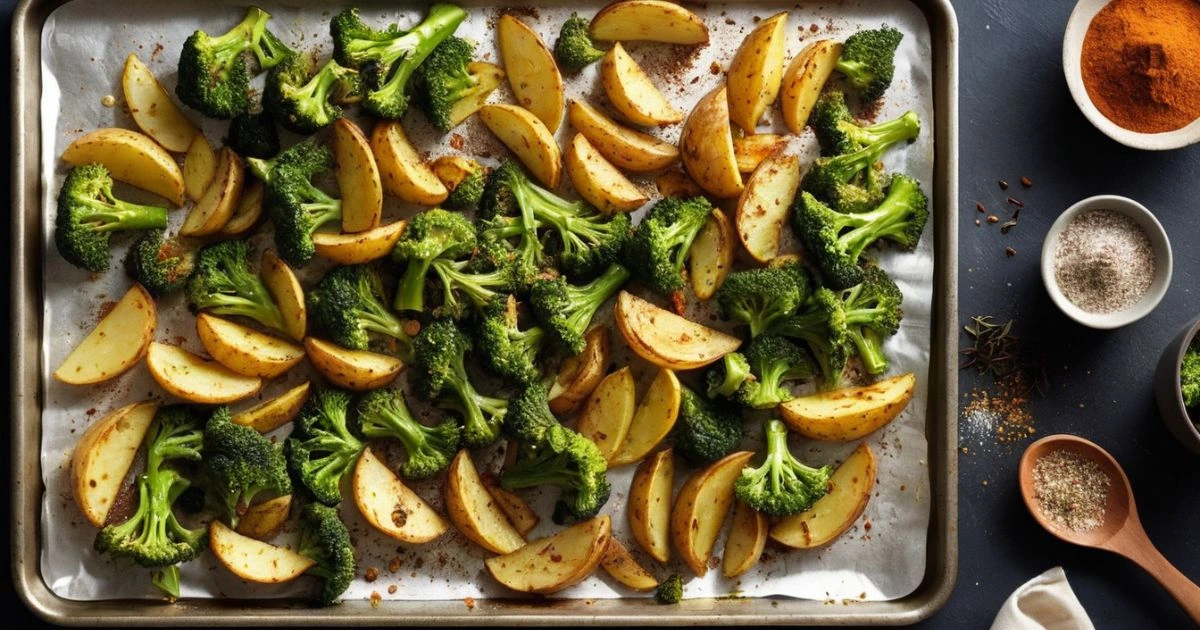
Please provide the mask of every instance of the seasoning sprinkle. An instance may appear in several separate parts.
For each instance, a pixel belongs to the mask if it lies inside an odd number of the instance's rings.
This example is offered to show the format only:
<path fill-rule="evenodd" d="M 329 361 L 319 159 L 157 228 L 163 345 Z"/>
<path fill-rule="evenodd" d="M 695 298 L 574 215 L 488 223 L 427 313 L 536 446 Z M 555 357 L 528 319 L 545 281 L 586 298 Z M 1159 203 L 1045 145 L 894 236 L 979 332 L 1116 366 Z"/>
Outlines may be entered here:
<path fill-rule="evenodd" d="M 1053 522 L 1076 532 L 1087 532 L 1103 524 L 1106 510 L 1107 494 L 1112 481 L 1098 464 L 1076 453 L 1063 449 L 1059 449 L 1038 458 L 1033 467 L 1034 492 L 1043 516 Z"/>
<path fill-rule="evenodd" d="M 983 203 L 979 202 L 976 203 L 976 208 L 979 213 L 986 213 L 986 209 Z"/>
<path fill-rule="evenodd" d="M 1001 226 L 1000 231 L 1002 234 L 1006 234 L 1014 227 L 1018 225 L 1018 221 L 1014 218 L 1005 223 Z"/>
<path fill-rule="evenodd" d="M 1026 188 L 1030 188 L 1033 186 L 1033 182 L 1026 176 L 1022 176 L 1020 180 L 1021 185 Z"/>
<path fill-rule="evenodd" d="M 1156 261 L 1153 248 L 1144 230 L 1129 216 L 1110 210 L 1091 210 L 1077 215 L 1059 236 L 1054 257 L 1054 266 L 1057 283 L 1067 299 L 1083 310 L 1095 313 L 1109 313 L 1124 310 L 1134 305 L 1148 292 L 1156 271 Z"/>
<path fill-rule="evenodd" d="M 1002 190 L 1006 190 L 1009 188 L 1009 184 L 1007 181 L 1003 180 L 999 180 L 998 182 L 999 186 Z"/>
<path fill-rule="evenodd" d="M 1024 204 L 1023 202 L 1012 197 L 1007 197 L 1007 203 L 1014 206 L 1018 208 L 1024 208 Z"/>
<path fill-rule="evenodd" d="M 1006 247 L 1005 251 L 1007 256 L 1011 258 L 1015 256 L 1017 252 L 1014 248 L 1010 246 L 1011 247 Z"/>
<path fill-rule="evenodd" d="M 988 223 L 996 223 L 1000 220 L 999 219 L 996 215 L 988 215 L 987 218 Z"/>

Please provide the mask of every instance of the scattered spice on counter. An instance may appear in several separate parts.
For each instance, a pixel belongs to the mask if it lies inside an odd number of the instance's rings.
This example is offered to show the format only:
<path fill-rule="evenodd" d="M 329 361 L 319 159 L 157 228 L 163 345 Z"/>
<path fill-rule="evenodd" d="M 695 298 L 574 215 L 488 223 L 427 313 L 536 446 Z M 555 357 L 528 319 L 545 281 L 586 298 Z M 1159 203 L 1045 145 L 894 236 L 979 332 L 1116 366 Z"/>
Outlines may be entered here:
<path fill-rule="evenodd" d="M 1032 188 L 1033 184 L 1032 180 L 1026 176 L 1021 176 L 1020 181 L 1021 185 L 1026 188 Z"/>
<path fill-rule="evenodd" d="M 979 213 L 986 213 L 986 209 L 982 202 L 976 202 L 976 208 Z"/>
<path fill-rule="evenodd" d="M 987 218 L 988 223 L 996 223 L 999 221 L 999 217 L 995 215 L 988 215 Z"/>
<path fill-rule="evenodd" d="M 1110 210 L 1092 210 L 1078 214 L 1058 237 L 1054 255 L 1055 276 L 1060 289 L 1068 300 L 1085 311 L 1096 313 L 1109 313 L 1124 310 L 1136 304 L 1148 291 L 1155 275 L 1156 261 L 1153 248 L 1144 230 L 1129 216 Z"/>
<path fill-rule="evenodd" d="M 960 351 L 968 359 L 960 368 L 965 369 L 973 367 L 981 374 L 991 374 L 995 377 L 1004 376 L 1014 371 L 1020 366 L 1017 348 L 1019 338 L 1011 333 L 1014 322 L 1010 320 L 1002 324 L 994 321 L 992 316 L 976 316 L 971 318 L 971 323 L 964 326 L 964 330 L 972 340 L 972 345 Z"/>
<path fill-rule="evenodd" d="M 963 407 L 961 415 L 965 425 L 964 437 L 975 438 L 982 444 L 985 437 L 999 444 L 1010 444 L 1024 440 L 1036 434 L 1035 419 L 1028 408 L 1032 390 L 1027 373 L 1023 370 L 1018 370 L 998 379 L 994 385 L 994 389 L 974 389 L 967 396 L 967 402 Z"/>
<path fill-rule="evenodd" d="M 1024 208 L 1024 204 L 1023 202 L 1012 197 L 1008 197 L 1006 201 L 1009 204 L 1017 207 L 1018 208 Z"/>
<path fill-rule="evenodd" d="M 1104 521 L 1108 489 L 1111 484 L 1110 478 L 1098 464 L 1072 451 L 1061 449 L 1039 457 L 1032 470 L 1035 494 L 1044 517 L 1075 532 L 1085 532 L 1099 527 Z"/>
<path fill-rule="evenodd" d="M 1007 190 L 1009 187 L 1009 183 L 1005 180 L 1002 179 L 998 181 L 998 183 L 999 187 L 1003 190 Z"/>
<path fill-rule="evenodd" d="M 1010 247 L 1006 247 L 1006 254 L 1008 257 L 1012 257 L 1016 256 L 1017 252 L 1014 247 L 1008 246 Z"/>

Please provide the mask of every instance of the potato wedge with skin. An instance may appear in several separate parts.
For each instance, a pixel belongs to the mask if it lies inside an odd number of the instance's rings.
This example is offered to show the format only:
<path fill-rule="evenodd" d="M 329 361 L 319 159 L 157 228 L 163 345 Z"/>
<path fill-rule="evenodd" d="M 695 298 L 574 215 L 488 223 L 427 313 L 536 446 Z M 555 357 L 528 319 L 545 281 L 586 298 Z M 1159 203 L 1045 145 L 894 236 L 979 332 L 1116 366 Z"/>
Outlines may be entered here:
<path fill-rule="evenodd" d="M 260 268 L 260 272 L 265 286 L 279 308 L 288 335 L 298 341 L 305 339 L 307 314 L 304 292 L 295 273 L 273 250 L 268 249 L 263 252 Z"/>
<path fill-rule="evenodd" d="M 558 415 L 570 414 L 585 400 L 589 397 L 605 376 L 609 360 L 611 344 L 608 325 L 602 325 L 591 328 L 585 335 L 585 348 L 578 356 L 565 358 L 560 365 L 557 376 L 548 393 L 550 410 Z"/>
<path fill-rule="evenodd" d="M 688 274 L 691 285 L 697 298 L 701 300 L 708 300 L 721 286 L 732 267 L 737 248 L 733 225 L 724 212 L 715 208 L 689 250 Z"/>
<path fill-rule="evenodd" d="M 451 193 L 464 181 L 475 172 L 475 167 L 469 159 L 458 155 L 447 155 L 436 158 L 430 165 L 433 172 Z"/>
<path fill-rule="evenodd" d="M 343 265 L 360 264 L 380 259 L 389 255 L 401 237 L 407 225 L 406 221 L 400 220 L 371 230 L 354 234 L 344 234 L 325 232 L 317 232 L 312 235 L 316 254 L 321 257 Z"/>
<path fill-rule="evenodd" d="M 265 188 L 264 184 L 259 180 L 255 178 L 245 182 L 241 196 L 230 219 L 220 230 L 220 234 L 235 237 L 245 235 L 256 227 L 263 216 Z"/>
<path fill-rule="evenodd" d="M 674 106 L 653 83 L 645 72 L 618 42 L 606 54 L 601 61 L 600 70 L 602 84 L 609 101 L 615 110 L 628 121 L 634 124 L 648 126 L 665 126 L 684 121 L 685 114 Z"/>
<path fill-rule="evenodd" d="M 630 368 L 626 366 L 604 378 L 590 396 L 577 421 L 576 431 L 595 442 L 606 461 L 611 462 L 623 445 L 627 436 L 634 418 L 636 387 Z"/>
<path fill-rule="evenodd" d="M 695 369 L 707 365 L 736 350 L 742 342 L 739 338 L 704 326 L 665 310 L 643 299 L 622 290 L 618 298 L 614 316 L 618 328 L 632 350 L 641 357 L 660 367 L 681 370 Z"/>
<path fill-rule="evenodd" d="M 334 172 L 341 198 L 342 216 L 342 231 L 348 233 L 363 232 L 379 226 L 382 214 L 383 192 L 380 172 L 368 140 L 358 125 L 344 117 L 336 120 L 332 127 L 332 148 L 335 160 Z"/>
<path fill-rule="evenodd" d="M 681 132 L 679 146 L 685 170 L 705 191 L 718 198 L 736 197 L 743 190 L 743 182 L 738 166 L 733 144 L 726 93 L 726 89 L 723 85 L 703 97 L 689 115 Z"/>
<path fill-rule="evenodd" d="M 779 152 L 765 159 L 750 177 L 742 194 L 739 198 L 736 215 L 738 237 L 746 251 L 759 263 L 766 263 L 778 256 L 781 244 L 782 232 L 790 214 L 792 204 L 800 184 L 801 172 L 798 156 Z"/>
<path fill-rule="evenodd" d="M 675 424 L 680 407 L 681 386 L 674 372 L 670 369 L 662 368 L 655 377 L 635 411 L 632 422 L 625 439 L 621 444 L 618 452 L 610 460 L 610 466 L 619 466 L 640 461 L 666 437 Z"/>
<path fill-rule="evenodd" d="M 653 136 L 623 126 L 610 119 L 595 108 L 583 101 L 572 100 L 568 109 L 568 115 L 571 125 L 593 145 L 597 152 L 618 168 L 635 172 L 649 172 L 668 167 L 679 160 L 678 148 Z"/>
<path fill-rule="evenodd" d="M 626 547 L 616 537 L 610 537 L 607 547 L 601 561 L 601 567 L 612 577 L 622 584 L 636 591 L 652 591 L 658 586 L 658 580 L 635 560 Z"/>
<path fill-rule="evenodd" d="M 185 153 L 182 169 L 185 193 L 188 199 L 195 201 L 199 201 L 214 180 L 216 174 L 218 158 L 217 154 L 203 133 L 196 133 Z"/>
<path fill-rule="evenodd" d="M 747 35 L 731 63 L 727 74 L 729 106 L 731 121 L 748 133 L 753 133 L 763 115 L 778 96 L 783 76 L 786 38 L 787 12 L 782 12 L 760 22 L 751 33 Z"/>
<path fill-rule="evenodd" d="M 734 150 L 739 172 L 746 174 L 753 173 L 764 160 L 778 151 L 787 144 L 787 138 L 776 134 L 755 134 L 738 137 L 734 139 Z"/>
<path fill-rule="evenodd" d="M 486 105 L 479 110 L 480 119 L 522 163 L 539 182 L 552 189 L 557 188 L 561 182 L 562 172 L 562 155 L 557 143 L 548 127 L 530 112 L 518 106 L 506 104 Z"/>
<path fill-rule="evenodd" d="M 722 573 L 725 578 L 732 578 L 741 575 L 757 564 L 765 547 L 768 536 L 768 520 L 765 516 L 742 502 L 735 500 L 734 511 L 731 528 L 722 557 Z"/>
<path fill-rule="evenodd" d="M 661 197 L 681 197 L 686 198 L 704 196 L 705 192 L 687 173 L 677 170 L 668 170 L 658 175 L 655 179 L 656 189 Z"/>
<path fill-rule="evenodd" d="M 74 385 L 95 384 L 114 378 L 134 367 L 146 353 L 157 326 L 157 311 L 155 301 L 140 284 L 135 283 L 63 361 L 53 374 L 54 378 L 61 382 Z"/>
<path fill-rule="evenodd" d="M 184 203 L 184 189 L 183 174 L 174 157 L 151 138 L 144 134 L 120 128 L 101 128 L 74 140 L 64 151 L 60 159 L 74 166 L 98 163 L 106 167 L 113 178 L 158 195 L 178 206 Z"/>
<path fill-rule="evenodd" d="M 648 456 L 639 465 L 631 482 L 627 505 L 629 525 L 633 537 L 647 554 L 660 563 L 669 561 L 671 544 L 670 523 L 672 507 L 672 492 L 674 480 L 674 462 L 672 449 L 667 449 Z"/>
<path fill-rule="evenodd" d="M 254 376 L 267 379 L 279 376 L 303 360 L 305 355 L 303 347 L 279 338 L 210 314 L 202 312 L 196 316 L 196 326 L 199 339 L 207 352 L 217 361 L 234 372 L 247 376 Z"/>
<path fill-rule="evenodd" d="M 218 520 L 213 520 L 210 525 L 209 534 L 209 547 L 218 561 L 233 574 L 246 581 L 264 584 L 275 584 L 287 582 L 297 578 L 315 565 L 316 561 L 289 549 L 269 544 L 238 533 Z"/>
<path fill-rule="evenodd" d="M 554 593 L 578 583 L 587 577 L 596 569 L 603 557 L 611 535 L 611 519 L 605 515 L 587 520 L 560 531 L 551 536 L 530 542 L 514 552 L 485 559 L 485 565 L 492 577 L 505 586 L 517 592 L 547 594 Z"/>
<path fill-rule="evenodd" d="M 405 367 L 399 358 L 367 351 L 350 350 L 320 339 L 309 337 L 304 340 L 305 350 L 310 362 L 324 377 L 334 385 L 355 391 L 366 391 L 385 386 L 395 379 Z"/>
<path fill-rule="evenodd" d="M 71 459 L 71 485 L 75 502 L 89 523 L 98 528 L 105 525 L 109 511 L 120 493 L 125 480 L 159 406 L 152 402 L 139 402 L 122 407 L 109 413 L 89 426 L 74 448 Z"/>
<path fill-rule="evenodd" d="M 709 32 L 703 21 L 692 12 L 677 4 L 660 0 L 628 0 L 610 4 L 595 16 L 590 26 L 590 33 L 593 39 L 601 41 L 648 41 L 686 45 L 703 44 L 709 42 Z"/>
<path fill-rule="evenodd" d="M 261 433 L 268 433 L 293 420 L 298 414 L 311 393 L 311 384 L 307 381 L 274 398 L 270 399 L 243 411 L 233 415 L 231 421 L 237 424 L 250 427 Z"/>
<path fill-rule="evenodd" d="M 129 113 L 141 130 L 169 151 L 179 153 L 186 152 L 199 131 L 195 124 L 185 116 L 147 66 L 134 54 L 129 54 L 125 62 L 122 74 L 122 88 Z"/>
<path fill-rule="evenodd" d="M 524 538 L 510 522 L 495 500 L 485 487 L 471 458 L 468 450 L 459 451 L 449 467 L 444 488 L 446 509 L 449 519 L 467 538 L 489 551 L 502 554 L 514 551 L 525 544 Z"/>
<path fill-rule="evenodd" d="M 378 121 L 372 132 L 370 139 L 370 146 L 379 171 L 384 192 L 405 202 L 428 206 L 436 206 L 446 199 L 448 192 L 445 187 L 425 163 L 410 142 L 399 120 Z"/>
<path fill-rule="evenodd" d="M 245 179 L 245 171 L 242 159 L 227 146 L 220 150 L 216 173 L 213 180 L 202 196 L 189 211 L 180 230 L 180 235 L 191 237 L 208 236 L 220 232 L 233 216 L 241 197 Z"/>
<path fill-rule="evenodd" d="M 261 389 L 263 382 L 261 378 L 239 375 L 215 361 L 205 359 L 177 346 L 152 341 L 146 356 L 146 364 L 155 381 L 170 394 L 188 401 L 207 404 L 224 404 L 250 397 Z"/>
<path fill-rule="evenodd" d="M 905 409 L 911 400 L 915 389 L 916 379 L 914 373 L 905 373 L 865 386 L 844 388 L 794 398 L 780 406 L 781 418 L 791 429 L 809 438 L 828 441 L 846 442 L 860 439 L 887 425 Z"/>
<path fill-rule="evenodd" d="M 703 577 L 707 572 L 709 559 L 718 536 L 734 500 L 734 483 L 754 454 L 750 450 L 733 453 L 703 469 L 695 472 L 685 483 L 675 501 L 671 516 L 671 535 L 675 549 L 690 569 L 698 576 Z"/>
<path fill-rule="evenodd" d="M 500 486 L 498 481 L 493 475 L 480 475 L 483 485 L 496 502 L 497 506 L 522 537 L 527 536 L 537 525 L 540 519 L 526 501 L 519 495 Z"/>
<path fill-rule="evenodd" d="M 791 132 L 799 135 L 806 125 L 811 111 L 833 71 L 843 49 L 843 43 L 831 40 L 819 40 L 808 45 L 792 60 L 785 72 L 780 95 L 781 109 L 785 123 Z"/>
<path fill-rule="evenodd" d="M 598 152 L 582 134 L 575 134 L 565 158 L 566 169 L 574 187 L 581 197 L 603 212 L 612 213 L 625 213 L 634 211 L 649 201 L 646 195 Z"/>
<path fill-rule="evenodd" d="M 832 474 L 830 491 L 804 512 L 784 518 L 771 529 L 770 536 L 773 540 L 790 547 L 805 549 L 820 547 L 833 541 L 850 528 L 864 512 L 872 494 L 878 466 L 874 455 L 867 443 L 862 443 Z"/>
<path fill-rule="evenodd" d="M 441 537 L 449 528 L 449 524 L 418 495 L 402 482 L 388 466 L 368 447 L 361 454 L 354 469 L 352 483 L 354 500 L 365 520 L 381 533 L 402 542 L 414 544 L 426 543 Z"/>
<path fill-rule="evenodd" d="M 283 526 L 289 516 L 292 503 L 292 494 L 281 496 L 249 506 L 239 519 L 235 531 L 240 534 L 258 540 L 267 540 L 273 537 Z"/>
<path fill-rule="evenodd" d="M 542 122 L 552 135 L 558 130 L 563 116 L 564 104 L 564 90 L 562 78 L 551 51 L 537 34 L 526 24 L 510 13 L 501 16 L 496 25 L 496 39 L 501 61 L 516 103 L 526 109 Z"/>

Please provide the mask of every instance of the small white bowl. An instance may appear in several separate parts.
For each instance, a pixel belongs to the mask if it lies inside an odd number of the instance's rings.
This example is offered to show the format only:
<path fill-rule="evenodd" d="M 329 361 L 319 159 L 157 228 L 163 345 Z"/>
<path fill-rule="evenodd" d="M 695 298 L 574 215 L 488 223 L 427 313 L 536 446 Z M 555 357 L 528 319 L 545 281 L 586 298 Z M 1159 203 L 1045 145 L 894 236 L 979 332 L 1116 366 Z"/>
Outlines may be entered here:
<path fill-rule="evenodd" d="M 1064 211 L 1051 226 L 1044 239 L 1041 255 L 1041 270 L 1043 282 L 1052 300 L 1064 314 L 1079 323 L 1095 329 L 1114 329 L 1131 323 L 1147 315 L 1160 303 L 1168 288 L 1172 274 L 1172 253 L 1168 237 L 1163 227 L 1146 207 L 1128 198 L 1114 195 L 1098 195 L 1081 200 Z M 1109 210 L 1123 214 L 1131 218 L 1143 229 L 1153 248 L 1156 260 L 1155 275 L 1147 292 L 1136 304 L 1124 310 L 1107 313 L 1096 313 L 1083 310 L 1070 301 L 1062 292 L 1057 282 L 1054 260 L 1060 234 L 1078 214 L 1090 210 Z"/>
<path fill-rule="evenodd" d="M 1082 79 L 1081 58 L 1083 45 L 1086 33 L 1094 17 L 1111 0 L 1079 0 L 1068 21 L 1063 42 L 1063 68 L 1069 89 L 1078 107 L 1089 121 L 1104 134 L 1125 146 L 1145 150 L 1165 150 L 1176 149 L 1200 142 L 1200 119 L 1182 128 L 1173 131 L 1158 133 L 1140 133 L 1121 127 L 1104 116 L 1092 102 Z"/>

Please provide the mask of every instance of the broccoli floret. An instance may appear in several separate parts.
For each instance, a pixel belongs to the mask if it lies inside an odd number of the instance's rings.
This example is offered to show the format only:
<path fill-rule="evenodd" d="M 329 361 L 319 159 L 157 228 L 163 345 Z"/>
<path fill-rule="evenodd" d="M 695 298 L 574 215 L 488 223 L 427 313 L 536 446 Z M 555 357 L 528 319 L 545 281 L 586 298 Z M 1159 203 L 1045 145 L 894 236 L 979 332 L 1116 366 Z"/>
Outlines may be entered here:
<path fill-rule="evenodd" d="M 508 294 L 522 290 L 528 281 L 526 273 L 513 256 L 489 258 L 482 264 L 478 259 L 453 261 L 442 258 L 433 260 L 430 267 L 441 283 L 442 305 L 435 311 L 435 315 L 460 319 L 470 314 L 469 306 L 481 309 L 503 298 Z M 481 267 L 488 269 L 483 271 L 473 271 Z M 466 297 L 465 303 L 459 296 Z"/>
<path fill-rule="evenodd" d="M 679 573 L 674 573 L 660 583 L 655 592 L 655 600 L 658 604 L 665 605 L 677 604 L 682 600 L 683 594 L 683 584 L 682 577 Z"/>
<path fill-rule="evenodd" d="M 725 397 L 730 398 L 739 392 L 744 383 L 749 379 L 753 379 L 750 365 L 744 354 L 736 351 L 725 355 L 719 363 L 715 363 L 706 373 L 706 393 L 709 398 Z"/>
<path fill-rule="evenodd" d="M 843 93 L 839 91 L 830 91 L 823 94 L 816 103 L 813 115 L 813 127 L 822 149 L 822 155 L 831 156 L 853 153 L 864 148 L 886 142 L 897 136 L 907 139 L 910 134 L 914 136 L 919 130 L 919 119 L 915 112 L 910 111 L 892 120 L 868 126 L 861 126 L 854 118 L 845 102 Z"/>
<path fill-rule="evenodd" d="M 630 276 L 629 271 L 617 264 L 613 264 L 605 272 L 589 283 L 582 285 L 571 285 L 564 278 L 540 279 L 533 284 L 530 301 L 534 313 L 550 340 L 557 346 L 573 355 L 580 354 L 586 345 L 584 335 L 594 315 L 605 302 L 623 286 Z"/>
<path fill-rule="evenodd" d="M 840 380 L 848 357 L 850 338 L 846 322 L 844 305 L 840 296 L 827 288 L 818 288 L 794 314 L 778 321 L 769 332 L 802 341 L 815 359 L 826 386 L 836 386 Z"/>
<path fill-rule="evenodd" d="M 342 500 L 340 483 L 356 462 L 365 445 L 352 430 L 349 421 L 351 396 L 337 389 L 318 390 L 306 401 L 294 423 L 293 431 L 285 443 L 288 466 L 294 477 L 317 501 L 333 507 Z"/>
<path fill-rule="evenodd" d="M 281 258 L 290 265 L 297 267 L 302 266 L 311 260 L 315 254 L 315 246 L 312 240 L 313 233 L 324 225 L 341 220 L 342 214 L 341 200 L 331 196 L 312 184 L 311 178 L 332 165 L 332 155 L 327 147 L 320 146 L 315 149 L 320 155 L 301 162 L 277 160 L 270 171 L 264 201 L 275 228 L 274 239 Z"/>
<path fill-rule="evenodd" d="M 109 239 L 113 231 L 160 229 L 167 227 L 167 208 L 136 204 L 117 199 L 112 192 L 113 181 L 108 170 L 99 163 L 73 167 L 68 173 L 59 192 L 54 236 L 58 251 L 69 263 L 95 273 L 107 272 L 110 262 Z"/>
<path fill-rule="evenodd" d="M 480 448 L 492 444 L 499 436 L 508 404 L 506 400 L 487 396 L 479 393 L 467 374 L 465 357 L 472 347 L 471 341 L 452 320 L 438 319 L 424 327 L 414 340 L 414 360 L 412 366 L 413 385 L 419 395 L 428 400 L 438 399 L 462 417 L 462 438 L 465 445 L 471 448 Z"/>
<path fill-rule="evenodd" d="M 263 98 L 263 108 L 279 120 L 285 128 L 300 134 L 311 134 L 332 123 L 342 115 L 342 109 L 331 101 L 336 96 L 355 92 L 358 88 L 358 73 L 331 60 L 314 73 L 315 63 L 311 55 L 296 55 L 272 69 L 267 78 Z"/>
<path fill-rule="evenodd" d="M 860 90 L 862 99 L 869 102 L 879 99 L 891 84 L 895 68 L 894 55 L 903 37 L 900 31 L 890 26 L 884 25 L 879 29 L 860 31 L 847 38 L 841 55 L 835 66 L 853 86 Z"/>
<path fill-rule="evenodd" d="M 477 243 L 475 226 L 463 215 L 436 208 L 418 214 L 411 219 L 402 236 L 393 249 L 392 260 L 407 263 L 395 297 L 394 306 L 399 311 L 422 311 L 424 307 L 424 290 L 429 269 L 433 261 L 440 258 L 455 259 L 469 255 L 474 251 Z"/>
<path fill-rule="evenodd" d="M 597 48 L 590 35 L 590 23 L 575 12 L 570 17 L 563 23 L 554 50 L 555 57 L 560 67 L 573 71 L 578 71 L 599 60 L 605 55 L 605 51 Z"/>
<path fill-rule="evenodd" d="M 842 292 L 848 335 L 868 373 L 874 375 L 882 374 L 888 368 L 888 360 L 882 349 L 883 339 L 897 332 L 902 316 L 901 306 L 902 294 L 896 285 L 881 268 L 871 265 L 864 270 L 864 282 Z"/>
<path fill-rule="evenodd" d="M 730 273 L 714 295 L 722 318 L 735 321 L 749 326 L 752 337 L 756 337 L 768 329 L 777 320 L 794 312 L 809 294 L 809 276 L 798 262 L 784 264 Z"/>
<path fill-rule="evenodd" d="M 254 176 L 265 184 L 269 184 L 275 167 L 284 164 L 290 164 L 298 167 L 311 176 L 326 171 L 332 167 L 333 156 L 327 148 L 318 144 L 310 138 L 300 142 L 280 152 L 273 157 L 267 158 L 250 157 L 245 160 L 247 168 Z"/>
<path fill-rule="evenodd" d="M 502 428 L 505 435 L 520 442 L 534 444 L 539 443 L 546 439 L 546 433 L 552 427 L 560 424 L 549 408 L 547 389 L 540 384 L 532 384 L 524 388 L 509 400 L 505 421 Z"/>
<path fill-rule="evenodd" d="M 863 271 L 859 264 L 860 255 L 871 244 L 881 239 L 892 241 L 901 247 L 910 250 L 916 247 L 929 215 L 926 197 L 916 180 L 903 175 L 893 177 L 886 199 L 872 211 L 860 213 L 844 213 L 830 208 L 805 191 L 798 197 L 793 219 L 795 229 L 808 251 L 816 258 L 823 278 L 829 286 L 835 289 L 846 289 L 863 281 Z"/>
<path fill-rule="evenodd" d="M 1180 382 L 1183 400 L 1186 407 L 1190 409 L 1200 406 L 1200 345 L 1194 342 L 1185 353 L 1180 368 Z"/>
<path fill-rule="evenodd" d="M 165 230 L 153 230 L 146 233 L 137 240 L 130 249 L 125 260 L 126 269 L 130 277 L 142 285 L 153 297 L 161 297 L 183 289 L 195 270 L 198 250 L 195 244 L 178 237 L 165 237 Z"/>
<path fill-rule="evenodd" d="M 433 427 L 424 426 L 410 413 L 400 389 L 386 388 L 369 391 L 359 402 L 357 407 L 361 434 L 368 439 L 393 438 L 399 441 L 404 448 L 407 458 L 399 471 L 407 479 L 421 479 L 430 477 L 447 468 L 457 450 L 460 440 L 460 428 L 453 420 L 447 420 Z"/>
<path fill-rule="evenodd" d="M 222 510 L 231 527 L 236 527 L 239 518 L 259 494 L 287 495 L 293 490 L 285 458 L 280 447 L 251 427 L 235 424 L 228 408 L 222 405 L 214 410 L 204 429 L 204 467 L 211 497 Z"/>
<path fill-rule="evenodd" d="M 788 449 L 786 428 L 782 421 L 771 419 L 764 424 L 765 446 L 764 462 L 757 468 L 747 466 L 735 482 L 734 489 L 736 497 L 757 511 L 770 516 L 789 516 L 806 510 L 818 499 L 827 493 L 832 470 L 830 466 L 813 468 L 797 460 Z"/>
<path fill-rule="evenodd" d="M 490 369 L 510 383 L 527 386 L 537 382 L 541 377 L 541 371 L 536 362 L 545 338 L 543 330 L 536 326 L 521 330 L 518 324 L 518 301 L 511 295 L 503 300 L 497 300 L 485 308 L 478 330 L 479 348 Z"/>
<path fill-rule="evenodd" d="M 405 113 L 408 105 L 408 84 L 417 69 L 440 43 L 452 35 L 468 14 L 458 6 L 448 4 L 433 4 L 423 22 L 405 33 L 394 24 L 381 31 L 367 27 L 360 19 L 355 8 L 347 8 L 331 20 L 331 32 L 334 43 L 334 57 L 341 65 L 361 71 L 369 89 L 362 103 L 368 112 L 379 118 L 398 119 Z"/>
<path fill-rule="evenodd" d="M 222 36 L 214 37 L 200 30 L 195 31 L 184 43 L 178 65 L 179 80 L 175 92 L 182 102 L 212 118 L 228 119 L 250 110 L 249 83 L 250 74 L 246 66 L 245 52 L 253 51 L 263 69 L 271 68 L 295 54 L 266 29 L 270 14 L 256 7 L 250 7 L 244 20 Z"/>
<path fill-rule="evenodd" d="M 322 580 L 322 587 L 314 601 L 321 605 L 330 605 L 336 602 L 354 580 L 357 568 L 352 541 L 348 530 L 340 518 L 337 509 L 317 503 L 313 503 L 303 506 L 300 517 L 300 538 L 297 548 L 297 552 L 317 562 L 305 572 Z"/>
<path fill-rule="evenodd" d="M 451 177 L 445 177 L 435 161 L 434 169 L 443 183 L 449 190 L 449 195 L 442 205 L 446 208 L 457 210 L 474 210 L 478 207 L 483 196 L 487 178 L 487 170 L 475 160 L 455 156 L 450 158 L 453 172 Z"/>
<path fill-rule="evenodd" d="M 230 122 L 225 141 L 227 145 L 244 158 L 253 158 L 264 159 L 273 157 L 280 152 L 280 141 L 272 116 L 264 111 L 256 114 L 245 113 L 234 117 Z"/>
<path fill-rule="evenodd" d="M 494 82 L 483 82 L 476 68 L 471 65 L 475 46 L 464 39 L 450 36 L 438 45 L 419 68 L 415 77 L 417 100 L 435 127 L 443 132 L 448 132 L 478 110 L 481 104 L 496 87 Z"/>
<path fill-rule="evenodd" d="M 370 344 L 370 333 L 376 333 L 388 337 L 396 345 L 399 355 L 406 360 L 411 358 L 411 339 L 400 320 L 384 306 L 384 299 L 378 275 L 368 265 L 335 266 L 307 293 L 308 318 L 319 333 L 340 346 L 356 350 L 367 350 Z"/>
<path fill-rule="evenodd" d="M 813 375 L 813 367 L 809 359 L 801 348 L 782 336 L 766 334 L 753 339 L 743 352 L 755 378 L 744 383 L 737 393 L 736 399 L 746 406 L 756 409 L 770 409 L 792 398 L 791 391 L 785 386 L 785 382 L 807 379 Z"/>
<path fill-rule="evenodd" d="M 710 202 L 702 197 L 687 199 L 669 197 L 657 202 L 649 211 L 628 243 L 625 259 L 630 268 L 639 280 L 660 294 L 669 295 L 684 288 L 683 269 L 690 247 L 712 213 L 713 208 Z"/>
<path fill-rule="evenodd" d="M 844 148 L 855 149 L 850 152 L 817 159 L 803 180 L 803 189 L 832 205 L 838 211 L 848 213 L 868 212 L 882 201 L 890 178 L 882 172 L 880 159 L 887 149 L 899 142 L 911 140 L 919 134 L 920 122 L 916 114 L 911 111 L 898 118 L 880 126 L 878 133 L 858 133 L 865 139 L 869 137 L 874 142 L 864 145 L 848 139 L 842 142 Z"/>
<path fill-rule="evenodd" d="M 156 569 L 151 572 L 151 583 L 165 594 L 168 601 L 174 603 L 180 596 L 180 576 L 178 565 L 171 565 L 164 568 Z"/>
<path fill-rule="evenodd" d="M 263 325 L 283 332 L 287 331 L 281 312 L 268 291 L 260 276 L 251 271 L 248 263 L 249 245 L 246 241 L 232 240 L 215 243 L 202 248 L 198 253 L 195 272 L 189 280 L 186 287 L 187 298 L 197 309 L 217 314 L 248 317 Z"/>
<path fill-rule="evenodd" d="M 736 411 L 716 401 L 707 400 L 686 387 L 682 387 L 678 420 L 673 430 L 675 451 L 687 462 L 694 467 L 701 467 L 716 461 L 732 452 L 743 435 L 742 419 Z"/>
<path fill-rule="evenodd" d="M 520 489 L 548 485 L 560 488 L 561 493 L 554 510 L 553 521 L 560 524 L 594 517 L 609 498 L 610 486 L 606 475 L 607 463 L 596 444 L 580 434 L 556 423 L 546 429 L 542 441 L 523 443 L 524 457 L 502 474 L 500 481 L 502 487 L 509 489 Z"/>

